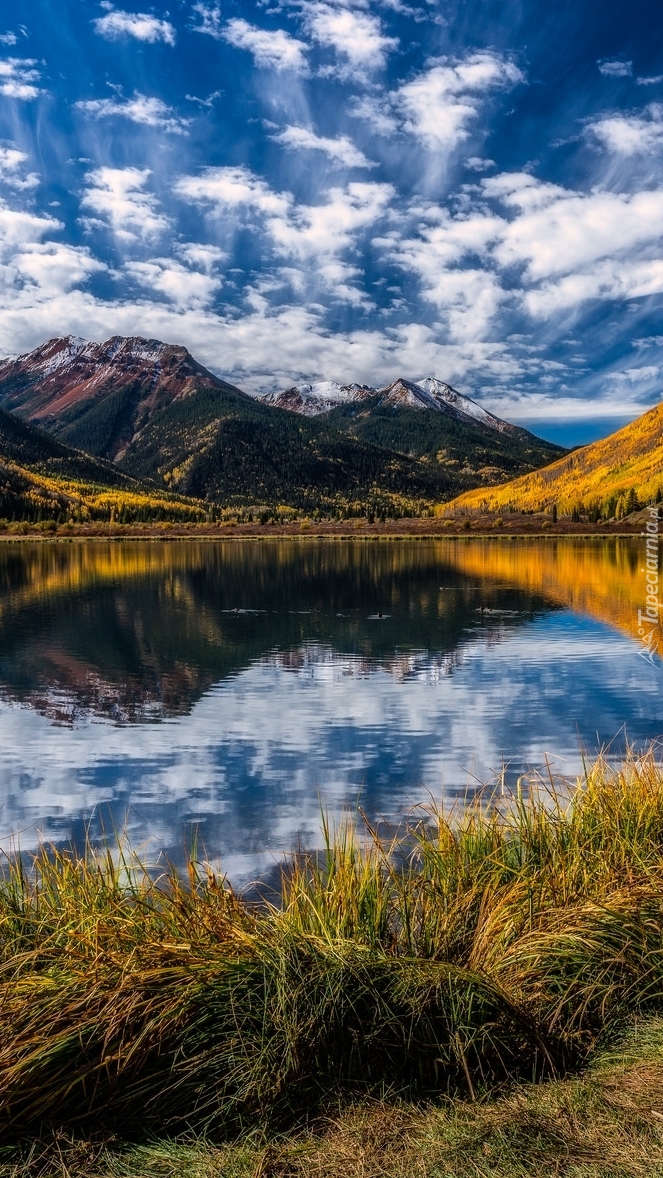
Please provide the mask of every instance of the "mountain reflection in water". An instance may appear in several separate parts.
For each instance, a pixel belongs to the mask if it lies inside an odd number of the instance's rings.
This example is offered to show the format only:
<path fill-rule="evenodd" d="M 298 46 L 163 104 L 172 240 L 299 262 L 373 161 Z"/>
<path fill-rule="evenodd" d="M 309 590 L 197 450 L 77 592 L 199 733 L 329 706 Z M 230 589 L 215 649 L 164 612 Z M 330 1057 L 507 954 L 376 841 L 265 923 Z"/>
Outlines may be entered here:
<path fill-rule="evenodd" d="M 580 739 L 593 750 L 625 725 L 630 739 L 643 742 L 660 734 L 660 669 L 637 657 L 637 612 L 644 602 L 638 540 L 560 540 L 464 540 L 397 542 L 133 542 L 0 545 L 0 737 L 4 754 L 0 768 L 0 831 L 21 830 L 24 846 L 39 837 L 79 837 L 85 822 L 110 821 L 180 856 L 193 825 L 199 826 L 207 852 L 239 876 L 263 869 L 271 854 L 318 835 L 320 798 L 335 812 L 360 797 L 369 814 L 395 819 L 429 792 L 463 793 L 473 774 L 483 780 L 509 760 L 511 775 L 542 762 L 546 751 L 561 756 L 564 770 L 576 770 Z"/>

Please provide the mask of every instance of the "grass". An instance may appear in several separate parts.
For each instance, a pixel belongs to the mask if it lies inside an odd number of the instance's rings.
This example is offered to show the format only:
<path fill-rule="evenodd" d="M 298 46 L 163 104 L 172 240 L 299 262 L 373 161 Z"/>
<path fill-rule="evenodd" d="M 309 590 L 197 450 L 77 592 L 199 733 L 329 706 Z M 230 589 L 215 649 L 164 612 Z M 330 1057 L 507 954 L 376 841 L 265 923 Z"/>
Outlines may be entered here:
<path fill-rule="evenodd" d="M 329 836 L 322 856 L 302 856 L 286 866 L 279 904 L 254 906 L 242 901 L 210 870 L 191 868 L 188 879 L 169 872 L 154 880 L 122 848 L 81 856 L 45 848 L 28 864 L 20 856 L 7 861 L 0 889 L 0 1138 L 9 1150 L 4 1171 L 40 1173 L 38 1140 L 50 1126 L 46 1164 L 76 1169 L 75 1150 L 83 1151 L 80 1169 L 109 1173 L 328 1174 L 334 1173 L 509 1174 L 548 1172 L 541 1169 L 494 1169 L 491 1149 L 526 1157 L 574 1148 L 582 1165 L 580 1139 L 618 1146 L 626 1130 L 658 1145 L 658 1119 L 648 1114 L 646 1133 L 635 1105 L 625 1113 L 630 1083 L 561 1079 L 588 1064 L 599 1044 L 628 1022 L 663 1009 L 663 771 L 653 751 L 614 768 L 600 758 L 570 792 L 554 784 L 447 815 L 434 811 L 389 843 L 347 827 Z M 324 1169 L 349 1143 L 389 1139 L 392 1170 Z M 642 1079 L 650 1111 L 658 1103 L 663 1055 L 661 1023 L 654 1023 L 655 1062 Z M 165 1136 L 171 1143 L 94 1156 L 93 1137 L 141 1141 Z M 321 1138 L 300 1129 L 313 1119 L 352 1105 Z M 193 1133 L 206 1142 L 245 1137 L 241 1148 L 176 1143 Z M 400 1141 L 413 1137 L 407 1163 L 399 1160 Z M 604 1171 L 558 1169 L 549 1173 L 597 1174 Z M 277 1143 L 295 1125 L 303 1135 Z M 599 1091 L 597 1110 L 581 1110 Z M 502 1097 L 517 1081 L 534 1083 Z"/>
<path fill-rule="evenodd" d="M 663 1021 L 656 1017 L 635 1024 L 621 1040 L 597 1053 L 591 1067 L 579 1078 L 518 1086 L 507 1095 L 477 1103 L 458 1100 L 420 1106 L 403 1102 L 369 1100 L 351 1104 L 294 1133 L 270 1136 L 255 1132 L 226 1145 L 199 1138 L 165 1139 L 130 1145 L 117 1140 L 83 1138 L 71 1133 L 44 1133 L 39 1140 L 0 1150 L 0 1178 L 413 1178 L 635 1178 L 663 1176 Z"/>

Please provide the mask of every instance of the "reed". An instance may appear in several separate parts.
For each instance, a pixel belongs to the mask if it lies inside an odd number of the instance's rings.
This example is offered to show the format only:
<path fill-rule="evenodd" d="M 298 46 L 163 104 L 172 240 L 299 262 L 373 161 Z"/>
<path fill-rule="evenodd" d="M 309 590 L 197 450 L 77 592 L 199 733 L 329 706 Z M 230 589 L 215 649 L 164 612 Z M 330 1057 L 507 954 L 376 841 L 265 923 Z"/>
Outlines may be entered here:
<path fill-rule="evenodd" d="M 123 846 L 81 854 L 45 847 L 28 863 L 19 856 L 7 858 L 0 882 L 0 1131 L 5 1141 L 46 1124 L 132 1133 L 236 1133 L 249 1124 L 284 1125 L 341 1094 L 464 1095 L 470 1099 L 513 1078 L 543 1079 L 582 1065 L 599 1039 L 633 1013 L 663 1005 L 663 770 L 653 749 L 641 759 L 630 754 L 618 768 L 599 758 L 573 787 L 552 779 L 518 791 L 514 798 L 482 799 L 451 815 L 432 808 L 394 839 L 382 840 L 367 826 L 328 831 L 323 854 L 297 856 L 284 865 L 280 903 L 253 905 L 241 899 L 209 869 L 191 866 L 185 878 L 170 870 L 154 879 Z"/>

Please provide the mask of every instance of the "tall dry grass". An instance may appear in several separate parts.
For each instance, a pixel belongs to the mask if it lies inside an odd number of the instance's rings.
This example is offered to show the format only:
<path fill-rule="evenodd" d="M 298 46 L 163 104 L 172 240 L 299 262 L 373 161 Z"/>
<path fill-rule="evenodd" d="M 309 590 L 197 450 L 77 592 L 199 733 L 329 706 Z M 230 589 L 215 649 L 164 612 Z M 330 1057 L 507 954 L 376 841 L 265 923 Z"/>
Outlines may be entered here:
<path fill-rule="evenodd" d="M 540 788 L 510 799 L 476 804 L 450 817 L 435 811 L 390 842 L 349 827 L 328 836 L 324 854 L 299 857 L 286 866 L 280 904 L 258 907 L 243 902 L 209 870 L 151 878 L 128 852 L 88 850 L 83 856 L 45 848 L 28 865 L 19 857 L 7 860 L 0 886 L 0 1131 L 6 1139 L 44 1124 L 115 1129 L 125 1135 L 193 1129 L 235 1133 L 248 1123 L 280 1124 L 318 1107 L 336 1093 L 461 1093 L 471 1098 L 506 1079 L 550 1077 L 582 1063 L 600 1035 L 633 1012 L 663 1003 L 663 771 L 653 751 L 641 759 L 631 755 L 616 769 L 600 758 L 573 789 Z"/>

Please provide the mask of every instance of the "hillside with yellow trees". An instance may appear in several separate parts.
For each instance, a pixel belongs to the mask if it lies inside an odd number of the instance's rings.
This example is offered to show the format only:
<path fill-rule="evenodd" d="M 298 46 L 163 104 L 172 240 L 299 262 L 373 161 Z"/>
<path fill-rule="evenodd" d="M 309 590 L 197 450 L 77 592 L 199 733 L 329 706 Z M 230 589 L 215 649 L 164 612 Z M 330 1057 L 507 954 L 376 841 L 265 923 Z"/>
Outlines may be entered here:
<path fill-rule="evenodd" d="M 172 521 L 181 523 L 206 521 L 209 516 L 209 505 L 191 499 L 148 490 L 136 483 L 134 487 L 110 487 L 89 481 L 47 476 L 0 458 L 0 531 L 6 531 L 10 520 L 24 525 L 41 524 L 48 530 L 58 524 L 99 522 L 124 523 Z"/>
<path fill-rule="evenodd" d="M 594 520 L 620 518 L 648 502 L 660 502 L 663 485 L 663 402 L 611 436 L 574 451 L 547 466 L 498 486 L 470 491 L 458 497 L 445 507 L 449 511 L 489 512 L 512 511 L 547 511 L 577 518 L 584 516 Z"/>

